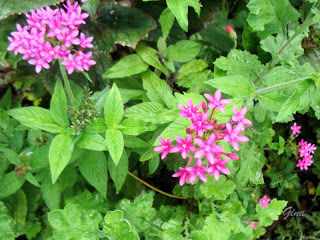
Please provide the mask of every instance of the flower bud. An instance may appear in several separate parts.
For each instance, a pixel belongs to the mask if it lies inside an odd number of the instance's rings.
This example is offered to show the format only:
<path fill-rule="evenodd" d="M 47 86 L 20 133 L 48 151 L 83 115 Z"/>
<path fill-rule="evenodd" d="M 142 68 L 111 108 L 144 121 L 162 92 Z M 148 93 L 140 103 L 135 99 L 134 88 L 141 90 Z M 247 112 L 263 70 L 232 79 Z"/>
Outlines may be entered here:
<path fill-rule="evenodd" d="M 191 134 L 192 132 L 193 131 L 189 128 L 186 128 L 186 132 L 187 134 Z"/>
<path fill-rule="evenodd" d="M 202 103 L 202 106 L 204 113 L 207 113 L 207 104 L 204 100 Z"/>
<path fill-rule="evenodd" d="M 232 25 L 230 24 L 226 25 L 225 26 L 226 31 L 230 38 L 234 41 L 236 41 L 237 37 L 237 35 Z"/>
<path fill-rule="evenodd" d="M 231 159 L 232 160 L 238 160 L 239 158 L 239 156 L 237 154 L 233 153 L 222 153 Z"/>

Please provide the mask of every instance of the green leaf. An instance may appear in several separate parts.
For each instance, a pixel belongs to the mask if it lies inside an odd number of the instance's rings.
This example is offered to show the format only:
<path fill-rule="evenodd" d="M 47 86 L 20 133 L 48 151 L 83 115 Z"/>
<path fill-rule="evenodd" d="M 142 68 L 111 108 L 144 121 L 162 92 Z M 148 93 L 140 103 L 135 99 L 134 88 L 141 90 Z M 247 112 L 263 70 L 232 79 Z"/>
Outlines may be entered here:
<path fill-rule="evenodd" d="M 107 127 L 105 122 L 104 119 L 100 118 L 97 118 L 97 119 L 93 121 L 87 126 L 86 126 L 85 130 L 86 132 L 95 133 L 104 133 L 106 131 Z"/>
<path fill-rule="evenodd" d="M 90 18 L 94 18 L 95 15 L 98 7 L 100 4 L 100 0 L 86 0 L 82 6 L 81 9 L 89 13 L 90 14 Z"/>
<path fill-rule="evenodd" d="M 75 165 L 76 164 L 69 164 L 62 172 L 59 177 L 60 192 L 62 193 L 67 189 L 66 194 L 68 190 L 73 187 L 73 186 L 78 180 L 78 170 Z"/>
<path fill-rule="evenodd" d="M 198 16 L 200 15 L 200 4 L 199 0 L 187 0 L 183 1 L 175 0 L 166 0 L 167 5 L 176 18 L 181 28 L 186 32 L 188 32 L 188 6 L 189 6 L 193 7 Z"/>
<path fill-rule="evenodd" d="M 117 63 L 106 72 L 103 75 L 103 77 L 108 78 L 122 78 L 133 75 L 138 74 L 147 70 L 149 66 L 146 62 L 144 62 L 142 58 L 137 54 L 134 54 L 123 57 Z"/>
<path fill-rule="evenodd" d="M 109 155 L 108 164 L 109 172 L 111 177 L 115 184 L 116 188 L 116 193 L 118 194 L 122 187 L 126 179 L 129 165 L 129 162 L 127 154 L 125 150 L 124 150 L 120 159 L 118 165 L 115 165 L 114 161 L 112 160 L 110 156 Z"/>
<path fill-rule="evenodd" d="M 14 240 L 15 238 L 14 234 L 10 225 L 11 225 L 13 221 L 9 214 L 9 212 L 7 208 L 3 202 L 0 202 L 0 239 L 7 240 Z"/>
<path fill-rule="evenodd" d="M 98 240 L 100 234 L 99 225 L 102 219 L 101 214 L 94 210 L 88 210 L 82 209 L 73 204 L 69 203 L 64 209 L 65 210 L 59 209 L 55 210 L 48 213 L 48 219 L 50 223 L 54 230 L 53 235 L 54 239 L 62 239 L 66 240 L 81 239 L 87 239 Z"/>
<path fill-rule="evenodd" d="M 58 182 L 56 182 L 53 184 L 51 180 L 51 176 L 50 172 L 49 172 L 45 174 L 44 173 L 45 177 L 41 183 L 41 191 L 43 199 L 45 203 L 50 210 L 59 209 L 60 207 L 60 197 L 61 199 L 60 192 L 60 186 Z"/>
<path fill-rule="evenodd" d="M 58 78 L 56 82 L 54 93 L 51 100 L 50 106 L 50 110 L 52 113 L 52 117 L 57 124 L 64 127 L 69 127 L 69 123 L 67 115 L 67 101 L 63 86 L 61 80 Z"/>
<path fill-rule="evenodd" d="M 179 62 L 187 62 L 193 60 L 199 53 L 201 48 L 201 44 L 188 40 L 181 40 L 174 45 L 170 45 L 164 52 L 163 54 L 165 57 L 169 57 L 171 60 Z"/>
<path fill-rule="evenodd" d="M 264 38 L 270 35 L 277 33 L 281 33 L 286 34 L 286 28 L 288 23 L 292 22 L 297 21 L 300 15 L 298 11 L 293 8 L 288 0 L 251 0 L 247 6 L 250 12 L 247 21 L 252 29 L 257 32 L 259 37 Z"/>
<path fill-rule="evenodd" d="M 107 147 L 110 155 L 111 155 L 113 162 L 114 160 L 115 165 L 118 165 L 120 159 L 122 155 L 124 148 L 124 141 L 123 136 L 120 130 L 114 129 L 108 129 L 106 132 L 106 139 Z"/>
<path fill-rule="evenodd" d="M 214 63 L 215 67 L 216 67 L 222 70 L 226 71 L 228 76 L 241 75 L 252 79 L 255 80 L 265 68 L 265 66 L 261 64 L 259 60 L 257 55 L 254 55 L 247 51 L 244 51 L 236 49 L 232 49 L 229 53 L 227 57 L 222 56 L 217 59 Z"/>
<path fill-rule="evenodd" d="M 37 187 L 40 187 L 40 184 L 39 183 L 36 179 L 32 174 L 31 172 L 27 171 L 25 176 L 26 180 L 32 184 Z"/>
<path fill-rule="evenodd" d="M 158 156 L 159 154 L 159 153 L 154 151 L 153 149 L 155 148 L 151 147 L 149 150 L 144 152 L 141 156 L 139 161 L 142 162 L 146 161 L 153 158 L 154 157 Z"/>
<path fill-rule="evenodd" d="M 213 92 L 211 91 L 215 90 L 211 87 L 207 87 L 209 86 L 204 82 L 213 78 L 213 73 L 210 71 L 212 70 L 206 70 L 204 71 L 195 73 L 191 73 L 179 79 L 179 76 L 178 79 L 177 84 L 182 87 L 187 88 L 188 88 L 188 93 L 206 93 L 209 91 Z"/>
<path fill-rule="evenodd" d="M 29 12 L 30 10 L 34 10 L 40 8 L 50 5 L 55 4 L 62 2 L 61 0 L 33 0 L 28 2 L 28 4 L 25 4 L 20 1 L 16 0 L 2 0 L 0 4 L 0 20 L 6 18 L 10 15 L 15 14 L 19 14 Z"/>
<path fill-rule="evenodd" d="M 269 91 L 271 92 L 267 92 L 257 95 L 256 97 L 265 108 L 271 111 L 274 111 L 279 112 L 281 108 L 284 103 L 288 98 L 287 96 L 280 94 L 276 91 Z"/>
<path fill-rule="evenodd" d="M 226 177 L 222 175 L 217 182 L 212 175 L 208 178 L 208 182 L 204 184 L 201 184 L 200 189 L 201 193 L 206 197 L 209 198 L 213 197 L 216 200 L 226 200 L 227 196 L 229 195 L 235 190 L 236 186 L 234 182 L 229 180 L 226 180 Z"/>
<path fill-rule="evenodd" d="M 18 164 L 22 163 L 22 162 L 19 157 L 19 155 L 10 149 L 6 148 L 0 147 L 0 152 L 3 152 L 7 160 L 12 164 Z"/>
<path fill-rule="evenodd" d="M 25 181 L 25 177 L 21 178 L 19 176 L 15 175 L 15 171 L 11 171 L 13 172 L 8 173 L 2 177 L 1 181 L 0 182 L 0 199 L 8 196 L 14 193 L 21 188 Z"/>
<path fill-rule="evenodd" d="M 158 56 L 157 57 L 158 52 L 154 49 L 150 47 L 148 47 L 141 43 L 139 43 L 136 48 L 136 51 L 143 60 L 148 64 L 158 69 L 162 72 L 168 77 L 169 76 L 169 72 L 168 71 L 163 64 L 164 63 L 161 63 Z"/>
<path fill-rule="evenodd" d="M 8 111 L 8 114 L 19 121 L 22 124 L 33 129 L 37 130 L 41 129 L 52 133 L 60 133 L 64 132 L 64 130 L 61 126 L 57 125 L 55 121 L 54 122 L 53 114 L 49 111 L 43 108 L 37 107 L 25 107 L 21 108 L 18 108 L 12 109 Z"/>
<path fill-rule="evenodd" d="M 9 110 L 11 107 L 11 102 L 12 92 L 10 86 L 7 91 L 5 93 L 0 100 L 0 109 L 2 109 Z"/>
<path fill-rule="evenodd" d="M 219 89 L 223 92 L 231 95 L 234 97 L 249 97 L 251 93 L 255 92 L 254 91 L 254 87 L 247 78 L 241 75 L 236 75 L 234 76 L 229 76 L 216 78 L 212 80 L 206 81 L 207 84 Z"/>
<path fill-rule="evenodd" d="M 56 182 L 60 174 L 67 165 L 70 159 L 73 149 L 74 144 L 72 140 L 71 136 L 64 134 L 59 134 L 52 140 L 49 151 L 49 160 L 52 178 L 52 183 Z"/>
<path fill-rule="evenodd" d="M 137 137 L 124 134 L 123 136 L 124 138 L 124 145 L 125 147 L 134 148 L 144 148 L 149 147 L 149 144 L 146 142 Z"/>
<path fill-rule="evenodd" d="M 159 24 L 160 22 L 163 34 L 163 37 L 167 37 L 168 36 L 171 29 L 173 25 L 175 18 L 175 17 L 172 12 L 171 12 L 169 8 L 166 8 L 161 14 L 159 20 Z"/>
<path fill-rule="evenodd" d="M 262 226 L 268 226 L 272 224 L 274 222 L 273 221 L 277 220 L 279 215 L 281 214 L 283 210 L 286 206 L 288 202 L 286 201 L 279 201 L 276 199 L 272 199 L 272 201 L 267 205 L 269 206 L 268 208 L 264 207 L 260 207 L 260 206 L 259 202 L 256 206 L 256 210 L 257 214 L 255 218 L 255 219 L 259 221 L 259 225 Z"/>
<path fill-rule="evenodd" d="M 133 228 L 128 220 L 124 219 L 123 218 L 123 211 L 117 210 L 113 211 L 109 211 L 106 215 L 104 219 L 105 221 L 102 223 L 104 231 L 109 238 L 110 239 L 125 239 L 136 240 L 140 239 L 138 234 Z"/>
<path fill-rule="evenodd" d="M 281 121 L 282 120 L 290 114 L 300 110 L 306 107 L 308 107 L 312 99 L 313 95 L 315 91 L 315 87 L 312 80 L 304 80 L 304 81 L 300 83 L 296 86 L 295 91 L 291 97 L 283 104 L 277 116 L 277 121 Z"/>
<path fill-rule="evenodd" d="M 49 145 L 45 145 L 45 146 L 35 149 L 32 155 L 31 156 L 30 161 L 30 165 L 31 167 L 37 169 L 35 168 L 40 168 L 49 166 Z"/>
<path fill-rule="evenodd" d="M 154 131 L 157 127 L 155 124 L 146 122 L 140 119 L 132 119 L 128 118 L 121 123 L 121 125 L 117 125 L 117 129 L 120 129 L 122 133 L 129 135 L 139 135 L 144 132 L 149 131 Z"/>
<path fill-rule="evenodd" d="M 201 59 L 194 59 L 182 65 L 181 69 L 179 71 L 178 75 L 178 79 L 182 79 L 184 76 L 188 76 L 191 73 L 197 73 L 203 71 L 206 67 L 207 69 L 208 65 L 207 62 Z"/>
<path fill-rule="evenodd" d="M 14 207 L 15 205 L 14 212 L 14 220 L 18 223 L 24 226 L 26 221 L 27 211 L 27 199 L 25 193 L 23 192 L 24 191 L 20 189 L 13 195 L 14 203 Z"/>
<path fill-rule="evenodd" d="M 157 155 L 153 157 L 149 160 L 148 165 L 149 163 L 148 167 L 149 165 L 149 174 L 153 174 L 158 168 L 160 163 L 160 157 L 161 156 Z"/>
<path fill-rule="evenodd" d="M 107 160 L 104 153 L 102 152 L 92 151 L 88 150 L 83 154 L 81 156 L 78 160 L 78 164 L 80 171 L 90 184 L 96 188 L 105 199 L 106 197 L 107 190 L 108 176 L 108 171 Z"/>
<path fill-rule="evenodd" d="M 175 103 L 175 99 L 172 94 L 172 91 L 168 84 L 164 80 L 160 79 L 157 75 L 149 70 L 141 74 L 142 79 L 143 83 L 143 88 L 147 91 L 147 95 L 149 99 L 153 102 L 159 103 L 165 106 L 165 105 L 169 107 L 169 108 L 173 108 L 176 104 Z"/>
<path fill-rule="evenodd" d="M 104 108 L 104 116 L 106 123 L 107 127 L 112 127 L 113 125 L 118 124 L 120 123 L 123 117 L 123 112 L 124 106 L 122 103 L 122 101 L 120 93 L 115 83 L 113 86 L 107 97 Z"/>
<path fill-rule="evenodd" d="M 105 139 L 98 133 L 93 133 L 85 132 L 83 133 L 82 133 L 81 137 L 77 142 L 77 146 L 81 148 L 98 151 L 105 151 L 107 150 L 106 143 Z"/>

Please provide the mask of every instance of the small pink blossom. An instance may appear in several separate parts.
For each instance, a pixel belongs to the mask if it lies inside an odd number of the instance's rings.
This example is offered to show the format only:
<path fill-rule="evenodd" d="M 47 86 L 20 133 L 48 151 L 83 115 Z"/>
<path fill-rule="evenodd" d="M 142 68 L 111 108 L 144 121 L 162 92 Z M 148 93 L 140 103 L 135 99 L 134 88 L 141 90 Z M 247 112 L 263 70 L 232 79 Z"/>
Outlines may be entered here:
<path fill-rule="evenodd" d="M 298 134 L 302 133 L 300 132 L 301 126 L 297 126 L 296 121 L 291 128 L 292 132 L 293 135 Z"/>
<path fill-rule="evenodd" d="M 192 135 L 190 135 L 184 140 L 177 136 L 175 138 L 176 140 L 179 145 L 173 147 L 172 152 L 177 153 L 177 152 L 181 152 L 181 155 L 183 159 L 186 159 L 189 151 L 193 152 L 196 151 L 196 147 L 192 145 Z"/>
<path fill-rule="evenodd" d="M 207 178 L 205 174 L 208 170 L 208 167 L 202 167 L 202 162 L 199 158 L 196 163 L 196 167 L 187 167 L 186 169 L 190 174 L 190 182 L 195 182 L 193 181 L 197 179 L 198 176 L 203 182 L 207 182 Z"/>
<path fill-rule="evenodd" d="M 208 168 L 208 174 L 210 175 L 214 174 L 215 180 L 219 180 L 220 176 L 220 172 L 224 174 L 229 175 L 230 173 L 229 169 L 228 169 L 223 165 L 227 164 L 228 160 L 227 158 L 219 161 L 216 161 L 213 165 Z"/>
<path fill-rule="evenodd" d="M 272 199 L 267 198 L 267 195 L 264 195 L 264 197 L 258 201 L 261 203 L 260 207 L 266 206 L 264 207 L 268 208 L 269 207 L 268 204 L 271 200 Z"/>
<path fill-rule="evenodd" d="M 208 94 L 204 94 L 205 96 L 210 102 L 208 105 L 209 108 L 217 108 L 223 113 L 225 113 L 225 109 L 224 109 L 223 105 L 227 105 L 227 104 L 231 103 L 231 100 L 225 99 L 221 99 L 221 91 L 220 89 L 215 92 L 214 96 L 212 96 Z"/>
<path fill-rule="evenodd" d="M 246 125 L 252 125 L 252 122 L 249 120 L 245 118 L 244 118 L 247 112 L 247 107 L 242 108 L 240 111 L 238 109 L 236 105 L 233 105 L 235 115 L 233 117 L 232 115 L 232 120 L 237 123 L 240 124 L 240 123 Z M 242 129 L 243 132 L 244 128 L 244 126 Z"/>
<path fill-rule="evenodd" d="M 230 123 L 226 123 L 226 127 L 228 132 L 229 133 L 225 135 L 224 140 L 227 142 L 231 142 L 231 143 L 233 147 L 236 151 L 239 151 L 239 147 L 238 142 L 246 142 L 250 140 L 245 136 L 241 135 L 238 135 L 241 131 L 243 127 L 243 125 L 241 124 L 236 125 L 233 129 Z"/>
<path fill-rule="evenodd" d="M 200 116 L 201 114 L 201 112 L 197 112 L 200 108 L 201 107 L 201 103 L 197 104 L 194 108 L 193 105 L 193 103 L 191 99 L 191 98 L 188 100 L 187 107 L 184 106 L 180 104 L 178 104 L 179 109 L 183 112 L 179 113 L 179 116 L 189 118 L 187 119 L 192 119 L 193 114 L 197 115 L 195 116 Z"/>
<path fill-rule="evenodd" d="M 172 141 L 171 138 L 168 138 L 167 142 L 163 139 L 160 137 L 158 137 L 158 139 L 162 145 L 163 146 L 158 146 L 154 148 L 154 151 L 157 152 L 162 152 L 161 158 L 162 160 L 166 157 L 168 153 L 172 153 L 173 147 L 171 145 Z"/>
<path fill-rule="evenodd" d="M 208 113 L 204 113 L 199 119 L 196 115 L 197 114 L 193 114 L 192 118 L 192 122 L 193 122 L 190 126 L 191 129 L 197 132 L 197 133 L 201 138 L 203 135 L 205 130 L 209 130 L 213 129 L 213 125 L 209 124 L 206 123 L 208 118 Z"/>
<path fill-rule="evenodd" d="M 89 52 L 85 54 L 81 51 L 78 51 L 78 53 L 76 55 L 81 63 L 84 69 L 88 71 L 90 66 L 95 65 L 96 63 L 95 61 L 91 59 L 92 55 L 92 52 Z"/>
<path fill-rule="evenodd" d="M 76 69 L 80 71 L 84 71 L 84 70 L 81 63 L 79 58 L 77 57 L 75 57 L 71 54 L 69 54 L 68 57 L 68 59 L 62 62 L 62 65 L 64 65 L 68 72 L 68 74 L 71 74 Z"/>
<path fill-rule="evenodd" d="M 185 169 L 180 167 L 180 169 L 179 167 L 180 172 L 175 173 L 171 176 L 174 177 L 180 177 L 179 183 L 182 187 L 185 184 L 186 180 L 190 180 L 188 181 L 192 184 L 194 184 L 191 178 L 191 175 L 189 171 Z"/>
<path fill-rule="evenodd" d="M 40 55 L 36 55 L 35 57 L 37 58 L 33 59 L 32 59 L 28 61 L 29 64 L 37 66 L 36 67 L 36 69 L 35 67 L 37 73 L 39 73 L 43 67 L 44 68 L 49 69 L 49 64 L 40 57 Z"/>
<path fill-rule="evenodd" d="M 222 147 L 218 145 L 214 145 L 215 141 L 215 135 L 213 134 L 208 137 L 208 138 L 205 143 L 202 139 L 196 138 L 195 140 L 196 144 L 201 148 L 195 153 L 194 157 L 197 159 L 201 158 L 206 155 L 207 160 L 212 164 L 213 164 L 218 160 L 216 160 L 214 155 L 215 153 L 219 153 L 223 151 L 223 147 Z"/>
<path fill-rule="evenodd" d="M 93 48 L 93 45 L 90 43 L 93 41 L 93 37 L 90 37 L 86 38 L 86 36 L 82 33 L 80 33 L 80 39 L 77 38 L 76 41 L 77 41 L 77 45 L 79 45 L 83 48 Z"/>
<path fill-rule="evenodd" d="M 259 223 L 254 222 L 250 222 L 250 226 L 251 225 L 253 229 L 257 229 L 258 228 L 257 225 Z"/>

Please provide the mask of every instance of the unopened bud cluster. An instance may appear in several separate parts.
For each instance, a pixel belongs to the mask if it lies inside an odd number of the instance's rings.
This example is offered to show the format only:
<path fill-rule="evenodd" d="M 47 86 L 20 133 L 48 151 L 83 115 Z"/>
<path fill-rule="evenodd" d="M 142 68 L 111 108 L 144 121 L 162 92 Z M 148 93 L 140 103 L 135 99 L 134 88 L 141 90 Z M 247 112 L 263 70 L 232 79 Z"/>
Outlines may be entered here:
<path fill-rule="evenodd" d="M 89 91 L 89 89 L 85 89 L 79 105 L 68 110 L 71 117 L 71 126 L 77 134 L 85 129 L 87 124 L 89 124 L 92 120 L 96 120 L 98 116 L 98 112 L 93 101 L 91 100 L 90 96 L 92 92 Z"/>
<path fill-rule="evenodd" d="M 26 173 L 28 169 L 28 168 L 25 163 L 21 163 L 23 164 L 16 164 L 15 167 L 15 171 L 17 172 L 13 173 L 21 178 L 25 175 L 26 175 Z"/>

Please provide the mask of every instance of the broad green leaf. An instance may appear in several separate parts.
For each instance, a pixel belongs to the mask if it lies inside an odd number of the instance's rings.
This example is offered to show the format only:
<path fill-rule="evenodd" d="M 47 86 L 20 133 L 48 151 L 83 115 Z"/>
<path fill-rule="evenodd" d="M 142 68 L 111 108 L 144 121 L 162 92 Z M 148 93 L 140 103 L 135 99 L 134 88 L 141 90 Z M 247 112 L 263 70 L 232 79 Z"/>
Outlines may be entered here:
<path fill-rule="evenodd" d="M 73 204 L 69 203 L 64 209 L 60 209 L 54 210 L 48 213 L 48 219 L 50 223 L 54 230 L 53 235 L 54 239 L 61 239 L 68 240 L 79 239 L 83 239 L 98 240 L 100 234 L 99 225 L 102 219 L 101 214 L 94 210 L 88 210 L 82 209 Z"/>
<path fill-rule="evenodd" d="M 149 174 L 153 174 L 158 168 L 160 163 L 160 157 L 161 156 L 157 155 L 155 156 L 149 160 L 148 164 L 149 168 Z"/>
<path fill-rule="evenodd" d="M 56 82 L 54 93 L 53 93 L 50 105 L 50 110 L 52 113 L 52 117 L 57 124 L 64 127 L 69 127 L 69 123 L 67 115 L 67 101 L 66 97 L 62 83 L 60 79 L 59 78 Z"/>
<path fill-rule="evenodd" d="M 52 178 L 52 183 L 54 184 L 57 180 L 60 174 L 67 165 L 70 159 L 73 150 L 74 144 L 70 135 L 63 134 L 59 134 L 52 140 L 49 151 L 49 160 Z"/>
<path fill-rule="evenodd" d="M 120 123 L 123 117 L 124 106 L 122 102 L 121 96 L 119 90 L 116 85 L 117 84 L 113 84 L 113 86 L 108 95 L 105 103 L 104 110 L 104 116 L 106 123 L 107 127 L 113 127 L 113 125 L 118 124 Z"/>
<path fill-rule="evenodd" d="M 142 162 L 144 162 L 155 157 L 159 155 L 159 153 L 154 151 L 154 149 L 153 151 L 154 147 L 151 147 L 149 150 L 144 152 L 141 156 L 139 161 Z"/>
<path fill-rule="evenodd" d="M 110 156 L 109 155 L 108 164 L 109 172 L 111 177 L 115 184 L 116 188 L 116 193 L 118 194 L 122 187 L 126 179 L 129 165 L 129 162 L 127 154 L 125 150 L 124 150 L 120 159 L 118 165 L 115 165 L 114 161 L 112 160 Z"/>
<path fill-rule="evenodd" d="M 286 201 L 279 201 L 276 199 L 272 199 L 272 200 L 269 204 L 268 202 L 269 207 L 268 208 L 264 207 L 260 207 L 260 206 L 259 202 L 256 206 L 256 210 L 257 214 L 255 218 L 255 219 L 259 221 L 259 225 L 262 226 L 268 226 L 272 224 L 274 222 L 273 221 L 277 220 L 279 216 L 282 212 L 283 210 L 286 206 L 288 202 Z"/>
<path fill-rule="evenodd" d="M 0 2 L 0 20 L 6 18 L 10 15 L 15 14 L 19 14 L 29 12 L 30 10 L 34 10 L 43 7 L 50 5 L 55 4 L 62 2 L 61 0 L 34 0 L 30 1 L 26 4 L 18 0 L 4 0 Z"/>
<path fill-rule="evenodd" d="M 90 18 L 94 18 L 95 15 L 98 7 L 100 4 L 100 0 L 86 0 L 82 6 L 81 9 L 89 13 L 90 14 Z"/>
<path fill-rule="evenodd" d="M 189 40 L 181 40 L 174 45 L 170 45 L 164 52 L 163 54 L 165 57 L 169 57 L 171 60 L 179 62 L 187 62 L 192 60 L 199 54 L 201 46 L 200 44 Z"/>
<path fill-rule="evenodd" d="M 114 160 L 115 165 L 118 165 L 120 159 L 122 155 L 124 148 L 124 141 L 123 136 L 120 130 L 114 129 L 108 129 L 106 132 L 106 139 L 107 147 L 110 155 L 111 155 L 113 162 Z"/>
<path fill-rule="evenodd" d="M 199 72 L 191 73 L 181 78 L 178 77 L 178 79 L 177 84 L 181 87 L 188 88 L 188 93 L 206 93 L 209 91 L 214 91 L 213 87 L 209 87 L 205 82 L 213 78 L 213 73 L 209 70 L 205 70 L 201 72 Z"/>
<path fill-rule="evenodd" d="M 105 139 L 98 133 L 93 133 L 85 132 L 83 133 L 82 133 L 81 137 L 77 142 L 77 146 L 81 148 L 98 151 L 105 151 L 107 150 L 106 143 Z"/>
<path fill-rule="evenodd" d="M 5 93 L 0 100 L 0 109 L 2 109 L 9 110 L 11 106 L 11 104 L 12 92 L 10 86 L 7 91 Z"/>
<path fill-rule="evenodd" d="M 276 33 L 281 33 L 286 34 L 286 28 L 288 23 L 297 21 L 300 15 L 298 11 L 293 8 L 288 0 L 251 0 L 247 6 L 250 12 L 247 21 L 252 29 L 257 32 L 259 37 L 263 38 Z"/>
<path fill-rule="evenodd" d="M 19 121 L 22 124 L 33 129 L 37 130 L 41 129 L 52 133 L 60 133 L 64 132 L 64 129 L 55 123 L 52 113 L 46 109 L 38 107 L 24 107 L 22 108 L 18 108 L 12 109 L 8 111 L 8 114 Z"/>
<path fill-rule="evenodd" d="M 234 97 L 249 97 L 251 93 L 255 92 L 254 91 L 254 87 L 247 78 L 241 75 L 236 75 L 234 76 L 229 76 L 216 78 L 212 80 L 206 81 L 207 84 L 219 89 L 223 92 L 231 95 Z"/>
<path fill-rule="evenodd" d="M 33 153 L 30 158 L 30 166 L 35 169 L 49 166 L 49 147 L 50 147 L 49 145 L 45 145 L 45 146 L 35 149 Z"/>
<path fill-rule="evenodd" d="M 131 135 L 139 135 L 144 132 L 149 131 L 153 131 L 158 127 L 154 124 L 149 122 L 146 122 L 140 119 L 132 119 L 128 118 L 121 123 L 121 125 L 117 125 L 117 129 L 120 129 L 124 134 Z"/>
<path fill-rule="evenodd" d="M 0 147 L 0 152 L 3 152 L 4 154 L 4 155 L 8 161 L 12 164 L 18 164 L 22 163 L 22 162 L 19 157 L 19 155 L 10 149 L 6 148 Z"/>
<path fill-rule="evenodd" d="M 12 224 L 13 220 L 9 214 L 9 212 L 7 208 L 3 202 L 0 202 L 0 239 L 7 240 L 14 240 L 15 238 L 14 233 L 10 225 Z"/>
<path fill-rule="evenodd" d="M 123 219 L 123 211 L 117 210 L 113 211 L 109 211 L 104 218 L 105 221 L 102 223 L 104 231 L 109 238 L 110 239 L 125 239 L 136 240 L 140 239 L 138 234 L 133 228 L 129 221 L 125 219 Z"/>
<path fill-rule="evenodd" d="M 26 221 L 27 211 L 27 199 L 25 193 L 24 194 L 23 190 L 19 189 L 13 196 L 15 208 L 14 209 L 14 220 L 24 226 Z"/>
<path fill-rule="evenodd" d="M 10 146 L 11 149 L 17 153 L 19 153 L 24 144 L 25 132 L 26 131 L 22 131 L 16 130 L 16 132 L 15 130 L 11 139 Z M 21 125 L 19 125 L 22 127 L 25 127 Z"/>
<path fill-rule="evenodd" d="M 189 6 L 193 7 L 198 16 L 200 15 L 200 4 L 199 0 L 187 0 L 183 1 L 175 0 L 166 0 L 167 5 L 176 18 L 181 28 L 186 32 L 188 32 L 188 8 Z"/>
<path fill-rule="evenodd" d="M 76 164 L 69 164 L 62 172 L 59 177 L 60 192 L 62 193 L 68 188 L 72 188 L 74 184 L 78 181 L 78 168 L 74 165 Z M 66 191 L 67 192 L 69 189 Z"/>
<path fill-rule="evenodd" d="M 60 207 L 60 200 L 61 196 L 60 191 L 60 186 L 58 182 L 56 182 L 53 184 L 51 180 L 51 176 L 50 172 L 45 173 L 45 177 L 41 183 L 41 191 L 43 199 L 45 203 L 50 210 L 59 209 Z"/>
<path fill-rule="evenodd" d="M 164 81 L 166 80 L 161 79 L 154 73 L 149 70 L 141 74 L 142 79 L 143 83 L 143 88 L 147 91 L 147 95 L 149 99 L 153 102 L 168 106 L 169 108 L 173 108 L 176 104 L 175 103 L 175 99 L 172 94 L 172 91 L 168 84 Z"/>
<path fill-rule="evenodd" d="M 169 76 L 169 72 L 168 71 L 163 64 L 163 63 L 160 62 L 157 50 L 154 49 L 150 47 L 148 47 L 141 43 L 139 43 L 136 48 L 136 51 L 141 58 L 148 64 L 158 69 L 162 72 L 168 77 Z"/>
<path fill-rule="evenodd" d="M 207 69 L 208 65 L 207 62 L 201 59 L 194 59 L 182 65 L 181 69 L 179 70 L 178 79 L 182 79 L 184 76 L 188 76 L 191 73 L 197 73 L 203 71 L 206 67 Z"/>
<path fill-rule="evenodd" d="M 244 51 L 236 49 L 232 49 L 229 53 L 227 57 L 222 56 L 217 59 L 214 63 L 215 67 L 217 67 L 222 70 L 226 71 L 228 76 L 241 75 L 252 79 L 255 80 L 265 68 L 265 66 L 261 64 L 259 60 L 257 55 L 254 55 L 247 51 Z"/>
<path fill-rule="evenodd" d="M 85 132 L 96 133 L 104 133 L 106 131 L 107 127 L 105 122 L 104 119 L 100 118 L 97 118 L 97 119 L 93 121 L 87 126 L 86 125 Z"/>
<path fill-rule="evenodd" d="M 78 164 L 80 171 L 90 184 L 96 188 L 104 198 L 106 197 L 107 189 L 108 175 L 108 171 L 107 160 L 104 153 L 102 152 L 88 150 L 83 154 L 81 156 L 78 160 Z"/>
<path fill-rule="evenodd" d="M 0 199 L 3 198 L 4 198 L 14 193 L 21 188 L 25 181 L 25 177 L 21 178 L 19 176 L 15 175 L 15 171 L 11 171 L 13 172 L 8 173 L 2 177 L 2 178 L 0 182 Z"/>
<path fill-rule="evenodd" d="M 170 137 L 173 140 L 175 140 L 175 136 L 179 136 L 182 138 L 186 137 L 188 135 L 186 132 L 186 128 L 188 128 L 190 126 L 191 122 L 189 119 L 179 117 L 166 128 L 160 135 L 160 137 L 166 140 Z M 159 145 L 159 140 L 157 140 L 154 144 L 154 146 L 157 145 Z"/>
<path fill-rule="evenodd" d="M 182 93 L 175 93 L 175 97 L 177 98 L 179 104 L 186 106 L 187 106 L 188 100 L 191 99 L 193 103 L 194 107 L 195 106 L 200 103 L 201 103 L 206 100 L 205 99 L 202 95 L 195 93 L 186 93 L 180 94 Z M 191 125 L 191 122 L 190 123 Z"/>
<path fill-rule="evenodd" d="M 227 196 L 229 195 L 235 190 L 236 186 L 234 182 L 230 180 L 226 180 L 226 176 L 221 175 L 218 181 L 215 180 L 213 176 L 209 176 L 208 178 L 208 182 L 204 184 L 201 184 L 200 188 L 201 192 L 205 197 L 209 198 L 213 197 L 216 200 L 226 200 Z"/>
<path fill-rule="evenodd" d="M 277 116 L 277 121 L 281 121 L 282 120 L 290 114 L 309 106 L 310 103 L 312 99 L 313 95 L 315 91 L 315 87 L 312 80 L 304 80 L 304 81 L 300 83 L 296 86 L 294 94 L 283 104 Z"/>
<path fill-rule="evenodd" d="M 125 147 L 134 148 L 145 148 L 149 147 L 149 144 L 146 142 L 137 137 L 124 134 L 123 136 L 124 138 L 124 145 Z"/>
<path fill-rule="evenodd" d="M 160 22 L 163 34 L 163 37 L 167 37 L 168 36 L 171 29 L 173 25 L 175 18 L 175 17 L 172 12 L 171 12 L 169 8 L 166 8 L 161 14 L 159 20 L 159 24 Z"/>
<path fill-rule="evenodd" d="M 37 187 L 40 187 L 40 185 L 38 181 L 37 180 L 30 171 L 27 171 L 25 176 L 26 180 L 32 184 Z"/>
<path fill-rule="evenodd" d="M 117 63 L 106 72 L 103 75 L 103 77 L 108 78 L 123 78 L 125 77 L 134 75 L 143 72 L 148 69 L 149 65 L 143 61 L 143 59 L 137 54 L 134 54 L 123 57 Z"/>
<path fill-rule="evenodd" d="M 269 91 L 271 92 L 267 92 L 257 95 L 256 97 L 265 108 L 271 111 L 274 111 L 279 112 L 281 108 L 284 103 L 288 98 L 287 96 L 281 94 L 276 91 Z"/>

